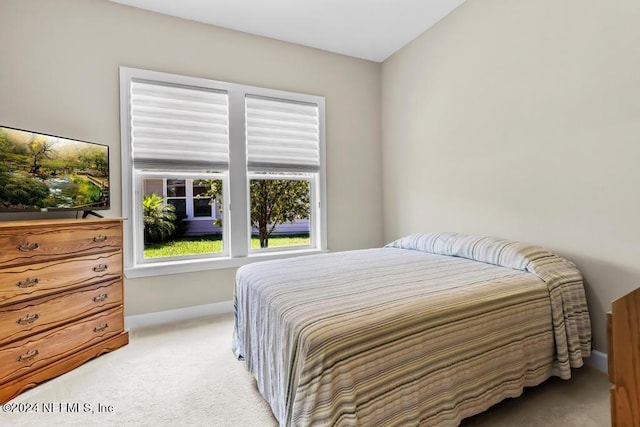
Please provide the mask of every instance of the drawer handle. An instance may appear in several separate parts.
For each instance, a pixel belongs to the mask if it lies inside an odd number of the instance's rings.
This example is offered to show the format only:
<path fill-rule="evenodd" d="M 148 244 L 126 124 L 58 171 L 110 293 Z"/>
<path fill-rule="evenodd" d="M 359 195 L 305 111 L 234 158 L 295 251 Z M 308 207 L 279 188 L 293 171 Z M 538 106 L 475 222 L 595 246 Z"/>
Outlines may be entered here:
<path fill-rule="evenodd" d="M 95 333 L 104 331 L 105 330 L 108 328 L 108 324 L 107 323 L 103 323 L 93 329 L 93 330 Z"/>
<path fill-rule="evenodd" d="M 26 288 L 35 286 L 39 283 L 39 279 L 37 278 L 28 278 L 24 280 L 17 283 L 17 286 L 21 288 Z"/>
<path fill-rule="evenodd" d="M 39 353 L 40 352 L 36 349 L 37 350 L 32 350 L 19 356 L 17 359 L 17 361 L 21 362 L 25 362 L 30 360 L 37 356 Z"/>
<path fill-rule="evenodd" d="M 94 243 L 95 242 L 103 242 L 107 241 L 108 237 L 109 236 L 103 235 L 99 235 L 93 238 Z"/>
<path fill-rule="evenodd" d="M 39 314 L 32 314 L 34 315 L 27 314 L 26 316 L 19 319 L 17 321 L 18 324 L 23 325 L 29 324 L 34 322 L 39 319 Z"/>
<path fill-rule="evenodd" d="M 102 272 L 106 270 L 107 270 L 108 266 L 105 264 L 100 264 L 94 267 L 93 266 L 93 271 L 96 272 Z"/>
<path fill-rule="evenodd" d="M 101 302 L 107 299 L 109 294 L 103 293 L 93 298 L 94 303 L 95 302 Z"/>
<path fill-rule="evenodd" d="M 26 243 L 18 246 L 18 249 L 23 252 L 28 252 L 36 250 L 40 247 L 39 243 Z"/>

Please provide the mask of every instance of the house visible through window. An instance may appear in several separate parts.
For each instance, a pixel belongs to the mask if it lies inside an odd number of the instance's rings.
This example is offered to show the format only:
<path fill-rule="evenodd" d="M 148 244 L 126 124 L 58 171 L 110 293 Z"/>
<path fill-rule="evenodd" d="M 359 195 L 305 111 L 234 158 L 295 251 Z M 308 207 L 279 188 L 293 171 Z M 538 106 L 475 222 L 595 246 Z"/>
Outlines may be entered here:
<path fill-rule="evenodd" d="M 275 255 L 326 249 L 324 177 L 324 99 L 320 97 L 121 67 L 121 80 L 123 199 L 123 214 L 127 217 L 125 241 L 125 270 L 129 276 L 169 273 L 238 265 L 256 255 Z"/>

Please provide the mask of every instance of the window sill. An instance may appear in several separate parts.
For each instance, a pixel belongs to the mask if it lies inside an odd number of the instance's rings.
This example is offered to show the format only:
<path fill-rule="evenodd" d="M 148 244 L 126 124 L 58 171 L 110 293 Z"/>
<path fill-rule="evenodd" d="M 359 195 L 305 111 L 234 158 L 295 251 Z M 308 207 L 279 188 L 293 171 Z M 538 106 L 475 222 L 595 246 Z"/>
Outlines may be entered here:
<path fill-rule="evenodd" d="M 307 249 L 305 250 L 283 251 L 255 254 L 245 257 L 240 257 L 232 258 L 228 257 L 222 258 L 214 258 L 152 263 L 139 265 L 134 267 L 125 267 L 124 272 L 126 278 L 137 278 L 176 274 L 238 267 L 255 262 L 309 255 L 319 254 L 328 252 L 328 250 L 316 249 Z"/>

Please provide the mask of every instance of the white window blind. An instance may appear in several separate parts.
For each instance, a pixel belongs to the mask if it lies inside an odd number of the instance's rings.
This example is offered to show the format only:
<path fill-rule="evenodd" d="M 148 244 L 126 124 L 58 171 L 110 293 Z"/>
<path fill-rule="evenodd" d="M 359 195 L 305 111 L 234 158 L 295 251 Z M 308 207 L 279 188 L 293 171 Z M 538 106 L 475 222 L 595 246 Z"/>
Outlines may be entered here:
<path fill-rule="evenodd" d="M 318 105 L 253 96 L 245 96 L 246 116 L 247 152 L 248 170 L 253 171 L 280 171 L 303 172 L 318 172 L 320 168 L 319 137 L 319 114 Z"/>
<path fill-rule="evenodd" d="M 190 171 L 221 171 L 229 168 L 228 93 L 205 88 L 180 86 L 148 81 L 132 80 L 130 90 L 132 154 L 133 164 L 136 169 L 169 171 L 173 170 Z"/>

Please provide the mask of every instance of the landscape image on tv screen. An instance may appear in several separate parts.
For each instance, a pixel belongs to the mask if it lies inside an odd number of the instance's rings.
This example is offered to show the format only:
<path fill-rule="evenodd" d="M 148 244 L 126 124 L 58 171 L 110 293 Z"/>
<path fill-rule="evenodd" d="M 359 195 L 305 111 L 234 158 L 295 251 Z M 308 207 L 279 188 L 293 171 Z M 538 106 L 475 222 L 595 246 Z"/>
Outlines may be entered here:
<path fill-rule="evenodd" d="M 108 146 L 5 127 L 0 127 L 0 211 L 78 210 L 108 209 L 109 205 L 109 159 Z"/>

